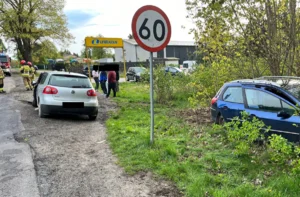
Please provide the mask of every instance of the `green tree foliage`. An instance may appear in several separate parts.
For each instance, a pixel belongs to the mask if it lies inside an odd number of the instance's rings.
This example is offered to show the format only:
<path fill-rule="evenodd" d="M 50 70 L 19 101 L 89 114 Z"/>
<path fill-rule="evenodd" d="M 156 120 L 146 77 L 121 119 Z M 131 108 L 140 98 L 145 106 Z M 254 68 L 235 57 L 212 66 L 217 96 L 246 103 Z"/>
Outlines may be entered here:
<path fill-rule="evenodd" d="M 86 55 L 86 49 L 85 44 L 83 44 L 84 48 L 81 51 L 81 57 L 87 57 L 88 54 L 89 58 L 91 56 L 92 59 L 110 58 L 114 58 L 114 54 L 112 53 L 111 49 L 103 48 L 91 48 L 91 54 L 89 51 Z M 97 37 L 103 37 L 100 33 Z"/>
<path fill-rule="evenodd" d="M 7 50 L 1 38 L 0 40 L 0 53 L 6 51 Z"/>
<path fill-rule="evenodd" d="M 133 35 L 131 34 L 129 34 L 128 37 L 128 39 L 134 39 Z"/>
<path fill-rule="evenodd" d="M 34 64 L 47 64 L 47 59 L 57 59 L 59 56 L 58 51 L 56 47 L 53 43 L 54 42 L 48 41 L 50 40 L 46 40 L 40 43 L 35 43 L 33 48 L 32 59 Z"/>
<path fill-rule="evenodd" d="M 193 20 L 195 24 L 195 28 L 191 30 L 195 37 L 198 48 L 197 54 L 202 54 L 203 57 L 200 68 L 192 75 L 195 77 L 190 85 L 198 90 L 190 99 L 190 103 L 195 107 L 206 105 L 225 81 L 243 78 L 255 78 L 264 75 L 300 75 L 300 34 L 298 33 L 300 29 L 300 13 L 299 4 L 296 4 L 296 0 L 241 0 L 237 1 L 231 0 L 186 0 L 186 5 L 188 13 L 187 17 Z"/>
<path fill-rule="evenodd" d="M 66 18 L 63 12 L 65 1 L 63 0 L 22 0 L 17 1 L 9 0 L 1 0 L 0 5 L 0 32 L 6 39 L 11 39 L 16 42 L 17 48 L 22 58 L 29 61 L 32 61 L 32 55 L 35 44 L 43 38 L 51 38 L 55 40 L 60 41 L 64 44 L 68 44 L 72 37 L 67 28 Z"/>
<path fill-rule="evenodd" d="M 192 29 L 200 50 L 206 54 L 205 59 L 208 63 L 217 61 L 224 56 L 231 59 L 233 64 L 236 68 L 241 70 L 246 68 L 252 71 L 250 76 L 255 77 L 263 74 L 282 75 L 299 75 L 300 71 L 300 35 L 296 33 L 300 31 L 300 15 L 299 4 L 296 4 L 296 0 L 241 0 L 237 1 L 231 0 L 186 0 L 186 4 L 189 15 L 187 16 L 195 21 L 196 28 Z"/>

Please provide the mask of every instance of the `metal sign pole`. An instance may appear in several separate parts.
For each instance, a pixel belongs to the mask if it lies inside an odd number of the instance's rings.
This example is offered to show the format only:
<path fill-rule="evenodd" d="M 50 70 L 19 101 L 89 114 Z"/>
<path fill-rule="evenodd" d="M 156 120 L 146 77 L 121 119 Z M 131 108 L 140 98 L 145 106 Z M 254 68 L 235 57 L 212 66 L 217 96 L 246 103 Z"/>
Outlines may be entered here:
<path fill-rule="evenodd" d="M 124 71 L 124 75 L 126 78 L 126 64 L 125 51 L 124 46 L 122 49 L 123 53 L 123 57 Z"/>
<path fill-rule="evenodd" d="M 153 144 L 154 142 L 154 100 L 153 96 L 154 98 L 153 87 L 153 52 L 150 52 L 150 103 L 151 119 L 151 128 L 150 139 L 150 143 Z"/>

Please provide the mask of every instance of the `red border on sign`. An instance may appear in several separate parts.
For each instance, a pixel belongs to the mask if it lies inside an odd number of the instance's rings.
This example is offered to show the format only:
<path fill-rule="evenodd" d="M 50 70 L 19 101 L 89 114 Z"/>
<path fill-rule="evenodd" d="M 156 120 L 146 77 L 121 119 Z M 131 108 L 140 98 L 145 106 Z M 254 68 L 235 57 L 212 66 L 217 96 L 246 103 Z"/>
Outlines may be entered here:
<path fill-rule="evenodd" d="M 166 14 L 159 8 L 155 6 L 150 5 L 146 5 L 137 10 L 137 11 L 134 15 L 132 21 L 132 30 L 133 36 L 137 43 L 144 49 L 151 52 L 157 52 L 162 50 L 166 47 L 170 40 L 171 36 L 171 25 L 169 20 Z M 162 16 L 165 20 L 167 24 L 168 32 L 167 37 L 164 43 L 161 45 L 157 47 L 150 47 L 144 44 L 140 39 L 136 30 L 137 21 L 139 17 L 143 12 L 148 11 L 148 10 L 152 10 L 157 12 L 162 15 Z"/>

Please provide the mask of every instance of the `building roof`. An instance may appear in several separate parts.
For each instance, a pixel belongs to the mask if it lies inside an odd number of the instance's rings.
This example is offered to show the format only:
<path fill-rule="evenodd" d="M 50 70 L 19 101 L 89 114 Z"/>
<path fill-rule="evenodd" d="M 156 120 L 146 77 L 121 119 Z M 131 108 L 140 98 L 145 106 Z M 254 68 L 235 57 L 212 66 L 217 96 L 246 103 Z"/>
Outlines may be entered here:
<path fill-rule="evenodd" d="M 193 41 L 170 41 L 168 45 L 169 46 L 196 46 L 195 42 Z M 133 45 L 138 45 L 136 41 L 133 39 L 123 39 L 123 41 Z"/>

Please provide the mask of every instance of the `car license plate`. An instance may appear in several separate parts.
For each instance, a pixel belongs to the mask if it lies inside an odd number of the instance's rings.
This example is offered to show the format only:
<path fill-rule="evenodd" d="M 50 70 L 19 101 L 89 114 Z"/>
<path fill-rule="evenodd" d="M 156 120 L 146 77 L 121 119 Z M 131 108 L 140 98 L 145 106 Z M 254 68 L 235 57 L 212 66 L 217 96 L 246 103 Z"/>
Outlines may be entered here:
<path fill-rule="evenodd" d="M 84 108 L 84 103 L 82 102 L 63 102 L 63 108 Z"/>

